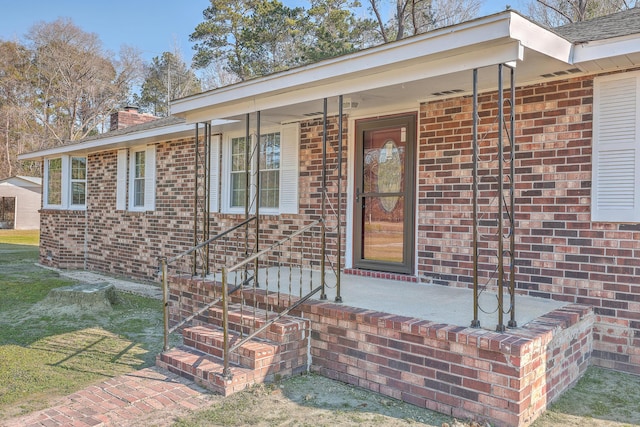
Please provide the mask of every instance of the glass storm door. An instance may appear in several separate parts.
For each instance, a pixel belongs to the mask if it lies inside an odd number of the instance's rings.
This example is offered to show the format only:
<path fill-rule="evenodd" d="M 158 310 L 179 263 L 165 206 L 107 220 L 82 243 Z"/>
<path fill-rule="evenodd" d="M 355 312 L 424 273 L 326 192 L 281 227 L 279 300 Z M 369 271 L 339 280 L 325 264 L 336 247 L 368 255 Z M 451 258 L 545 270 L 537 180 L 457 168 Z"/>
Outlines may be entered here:
<path fill-rule="evenodd" d="M 354 266 L 358 268 L 399 273 L 413 273 L 414 251 L 414 183 L 416 128 L 416 115 L 407 115 L 371 120 L 363 120 L 356 123 L 356 160 L 354 226 Z"/>

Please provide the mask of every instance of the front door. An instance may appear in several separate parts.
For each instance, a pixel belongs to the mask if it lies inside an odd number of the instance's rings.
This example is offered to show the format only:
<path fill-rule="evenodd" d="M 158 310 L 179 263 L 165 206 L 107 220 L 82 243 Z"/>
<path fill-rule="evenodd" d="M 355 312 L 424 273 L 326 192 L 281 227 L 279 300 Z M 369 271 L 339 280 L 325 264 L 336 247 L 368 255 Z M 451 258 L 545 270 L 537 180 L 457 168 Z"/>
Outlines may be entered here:
<path fill-rule="evenodd" d="M 363 269 L 410 274 L 413 273 L 414 253 L 414 217 L 416 120 L 414 114 L 367 120 L 356 121 L 356 160 L 354 226 L 354 267 Z"/>

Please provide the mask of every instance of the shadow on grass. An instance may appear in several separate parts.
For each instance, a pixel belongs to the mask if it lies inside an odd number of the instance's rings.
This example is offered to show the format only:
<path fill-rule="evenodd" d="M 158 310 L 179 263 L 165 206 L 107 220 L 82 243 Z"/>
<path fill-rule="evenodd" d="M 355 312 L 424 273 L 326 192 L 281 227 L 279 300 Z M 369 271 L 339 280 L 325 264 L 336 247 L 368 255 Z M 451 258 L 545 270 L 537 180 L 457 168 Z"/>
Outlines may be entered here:
<path fill-rule="evenodd" d="M 42 302 L 51 289 L 75 284 L 72 280 L 61 278 L 56 272 L 37 267 L 38 247 L 4 243 L 0 247 L 0 327 L 0 419 L 43 408 L 52 399 L 75 391 L 95 381 L 133 371 L 153 364 L 162 347 L 162 302 L 129 294 L 119 294 L 118 302 L 109 310 L 96 312 L 76 307 L 51 307 Z"/>

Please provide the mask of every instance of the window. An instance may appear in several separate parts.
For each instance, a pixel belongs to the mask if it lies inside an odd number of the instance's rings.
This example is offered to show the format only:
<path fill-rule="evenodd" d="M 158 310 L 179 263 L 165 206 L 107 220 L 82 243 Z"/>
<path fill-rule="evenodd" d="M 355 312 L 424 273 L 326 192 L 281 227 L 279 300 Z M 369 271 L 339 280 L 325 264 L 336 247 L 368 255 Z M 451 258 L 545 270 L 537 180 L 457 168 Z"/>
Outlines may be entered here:
<path fill-rule="evenodd" d="M 245 207 L 246 187 L 246 152 L 245 137 L 240 138 L 233 138 L 231 141 L 231 170 L 230 189 L 231 193 L 230 198 L 230 205 L 232 208 Z"/>
<path fill-rule="evenodd" d="M 261 136 L 260 159 L 260 195 L 261 207 L 268 208 L 278 208 L 279 204 L 279 190 L 280 168 L 280 133 L 273 133 Z"/>
<path fill-rule="evenodd" d="M 82 157 L 72 157 L 71 162 L 71 197 L 72 199 L 71 204 L 84 206 L 86 202 L 86 158 Z"/>
<path fill-rule="evenodd" d="M 62 206 L 62 158 L 56 158 L 46 160 L 47 170 L 47 183 L 46 187 L 47 193 L 46 204 L 53 206 Z"/>
<path fill-rule="evenodd" d="M 87 181 L 86 183 L 87 169 L 87 164 L 86 157 L 71 157 L 64 155 L 57 158 L 45 159 L 45 164 L 44 207 L 56 209 L 84 209 L 86 205 Z"/>
<path fill-rule="evenodd" d="M 640 222 L 640 72 L 632 72 L 596 78 L 594 84 L 594 119 L 592 171 L 592 220 L 614 222 Z"/>
<path fill-rule="evenodd" d="M 133 206 L 137 208 L 144 207 L 145 193 L 145 151 L 135 151 L 133 158 L 134 162 L 133 169 L 134 172 L 133 177 Z"/>
<path fill-rule="evenodd" d="M 116 197 L 116 210 L 143 211 L 150 211 L 155 210 L 155 145 L 119 150 L 117 154 L 117 174 Z"/>
<path fill-rule="evenodd" d="M 298 213 L 298 155 L 299 133 L 297 124 L 282 125 L 279 129 L 262 134 L 260 140 L 260 212 L 271 214 L 286 213 Z M 212 138 L 211 154 L 212 158 L 211 189 L 211 211 L 218 211 L 218 185 L 222 193 L 221 207 L 223 211 L 233 213 L 244 213 L 247 186 L 246 179 L 246 137 L 232 135 L 224 139 L 219 136 Z M 249 141 L 253 144 L 248 148 L 252 154 L 248 186 L 251 198 L 255 198 L 257 161 L 255 154 L 257 150 L 255 141 Z M 219 153 L 223 154 L 222 169 L 224 178 L 218 180 Z M 220 152 L 220 141 L 225 141 Z"/>

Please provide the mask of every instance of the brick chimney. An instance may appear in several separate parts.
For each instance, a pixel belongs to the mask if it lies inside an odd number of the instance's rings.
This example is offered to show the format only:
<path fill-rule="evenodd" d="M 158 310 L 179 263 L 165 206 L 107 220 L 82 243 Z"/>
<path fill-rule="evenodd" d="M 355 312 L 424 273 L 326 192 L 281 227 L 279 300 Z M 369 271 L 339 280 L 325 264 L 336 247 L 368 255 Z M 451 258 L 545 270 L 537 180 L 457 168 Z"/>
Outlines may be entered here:
<path fill-rule="evenodd" d="M 159 118 L 149 114 L 143 113 L 139 113 L 137 106 L 126 106 L 123 110 L 112 113 L 110 119 L 110 131 L 113 131 L 148 122 L 158 119 Z"/>

